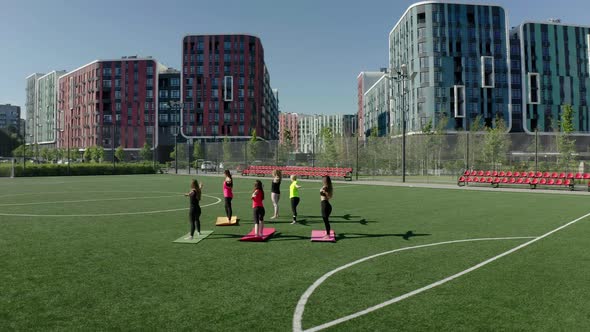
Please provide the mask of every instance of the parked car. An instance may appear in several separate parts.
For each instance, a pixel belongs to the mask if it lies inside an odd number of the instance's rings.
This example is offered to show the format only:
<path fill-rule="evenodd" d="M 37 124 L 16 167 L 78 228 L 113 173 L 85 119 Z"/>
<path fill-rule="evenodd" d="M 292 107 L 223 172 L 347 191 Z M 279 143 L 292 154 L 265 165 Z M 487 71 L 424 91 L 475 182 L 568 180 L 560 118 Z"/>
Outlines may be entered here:
<path fill-rule="evenodd" d="M 204 161 L 201 165 L 201 170 L 204 171 L 216 171 L 216 166 L 214 162 L 210 161 Z"/>

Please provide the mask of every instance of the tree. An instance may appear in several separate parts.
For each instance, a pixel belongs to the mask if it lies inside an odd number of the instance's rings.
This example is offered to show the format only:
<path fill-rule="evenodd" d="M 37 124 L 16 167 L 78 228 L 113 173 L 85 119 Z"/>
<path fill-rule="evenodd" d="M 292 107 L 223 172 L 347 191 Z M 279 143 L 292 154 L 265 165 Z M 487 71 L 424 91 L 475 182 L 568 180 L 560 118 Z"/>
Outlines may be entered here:
<path fill-rule="evenodd" d="M 334 135 L 331 128 L 325 126 L 320 132 L 320 136 L 323 142 L 323 151 L 320 156 L 322 164 L 325 166 L 333 166 L 337 162 L 338 154 L 336 148 L 334 139 Z"/>
<path fill-rule="evenodd" d="M 117 147 L 117 148 L 115 152 L 115 158 L 116 158 L 118 162 L 123 162 L 125 157 L 125 153 L 123 147 L 121 146 Z"/>
<path fill-rule="evenodd" d="M 52 160 L 52 154 L 49 148 L 47 147 L 43 147 L 40 152 L 40 156 L 43 160 L 47 162 L 51 160 Z"/>
<path fill-rule="evenodd" d="M 568 170 L 574 160 L 575 146 L 575 140 L 571 137 L 575 129 L 573 121 L 574 113 L 572 106 L 568 104 L 562 106 L 561 111 L 561 121 L 559 121 L 560 132 L 557 141 L 557 146 L 559 154 L 558 167 L 562 170 Z"/>
<path fill-rule="evenodd" d="M 187 154 L 186 149 L 184 144 L 179 144 L 177 145 L 178 149 L 178 161 L 179 163 L 187 160 Z M 170 158 L 174 160 L 176 160 L 176 146 L 175 148 L 170 154 Z"/>
<path fill-rule="evenodd" d="M 247 145 L 248 152 L 248 156 L 250 161 L 254 161 L 256 158 L 258 154 L 258 145 L 259 143 L 257 139 L 256 130 L 254 130 L 256 129 L 252 130 L 252 134 L 250 139 Z"/>
<path fill-rule="evenodd" d="M 87 148 L 86 148 L 83 154 L 83 158 L 85 162 L 91 162 L 89 161 L 93 160 L 93 147 L 89 147 Z"/>
<path fill-rule="evenodd" d="M 193 150 L 193 158 L 196 160 L 203 159 L 204 155 L 203 154 L 203 150 L 200 141 L 198 141 L 194 143 Z"/>
<path fill-rule="evenodd" d="M 93 156 L 93 160 L 96 162 L 102 162 L 102 161 L 104 158 L 104 148 L 101 146 L 96 146 L 94 147 Z"/>
<path fill-rule="evenodd" d="M 226 162 L 227 162 L 231 161 L 231 157 L 232 157 L 230 141 L 229 137 L 225 136 L 222 143 L 223 157 L 223 161 Z"/>
<path fill-rule="evenodd" d="M 483 161 L 494 169 L 497 164 L 502 164 L 506 162 L 506 157 L 510 148 L 510 140 L 508 137 L 506 125 L 503 119 L 498 114 L 494 120 L 495 124 L 492 128 L 487 127 L 483 143 Z"/>
<path fill-rule="evenodd" d="M 77 149 L 70 149 L 70 159 L 72 160 L 76 160 L 80 159 L 80 155 L 81 155 L 79 150 Z M 67 155 L 67 150 L 66 152 L 66 157 Z"/>
<path fill-rule="evenodd" d="M 145 142 L 142 148 L 139 153 L 140 157 L 143 161 L 148 161 L 152 159 L 152 155 L 151 146 L 149 143 Z"/>
<path fill-rule="evenodd" d="M 25 146 L 24 144 L 19 146 L 11 152 L 13 157 L 18 157 L 22 158 L 23 157 L 23 153 L 26 153 L 25 157 L 29 158 L 33 157 L 34 153 L 33 148 L 32 150 L 31 146 Z"/>
<path fill-rule="evenodd" d="M 291 132 L 288 128 L 284 128 L 282 134 L 282 139 L 283 137 L 282 143 L 279 147 L 279 160 L 286 162 L 288 161 L 290 156 L 294 149 L 293 144 L 293 137 Z"/>

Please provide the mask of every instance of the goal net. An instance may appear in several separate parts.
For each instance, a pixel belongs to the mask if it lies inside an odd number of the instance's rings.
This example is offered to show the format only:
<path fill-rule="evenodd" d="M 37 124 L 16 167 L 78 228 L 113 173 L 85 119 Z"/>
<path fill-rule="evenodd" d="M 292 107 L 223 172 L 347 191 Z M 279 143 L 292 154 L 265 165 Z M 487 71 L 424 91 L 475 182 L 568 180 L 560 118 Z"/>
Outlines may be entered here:
<path fill-rule="evenodd" d="M 15 167 L 16 161 L 14 158 L 10 157 L 0 157 L 0 178 L 11 178 L 15 177 Z"/>

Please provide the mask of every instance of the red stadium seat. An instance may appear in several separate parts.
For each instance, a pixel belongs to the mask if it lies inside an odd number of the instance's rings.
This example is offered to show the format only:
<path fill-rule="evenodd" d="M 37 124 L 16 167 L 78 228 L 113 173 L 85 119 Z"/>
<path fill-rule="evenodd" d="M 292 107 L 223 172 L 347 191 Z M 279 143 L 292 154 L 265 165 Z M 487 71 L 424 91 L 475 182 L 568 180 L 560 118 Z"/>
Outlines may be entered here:
<path fill-rule="evenodd" d="M 558 179 L 555 181 L 555 185 L 563 185 L 564 183 L 562 179 Z"/>
<path fill-rule="evenodd" d="M 515 184 L 517 180 L 515 179 L 517 178 L 511 177 L 510 179 L 510 183 L 513 184 Z"/>
<path fill-rule="evenodd" d="M 559 174 L 557 172 L 553 172 L 551 175 L 552 179 L 553 177 L 554 179 L 559 177 Z"/>
<path fill-rule="evenodd" d="M 576 173 L 575 178 L 576 179 L 580 180 L 583 179 L 583 174 L 581 173 Z"/>
<path fill-rule="evenodd" d="M 538 178 L 543 177 L 543 173 L 539 171 L 538 170 L 535 174 L 535 178 L 536 177 Z"/>
<path fill-rule="evenodd" d="M 584 172 L 583 177 L 585 180 L 590 179 L 590 173 L 585 173 Z"/>
<path fill-rule="evenodd" d="M 506 174 L 507 177 L 512 177 L 513 175 L 513 173 L 511 171 L 507 171 Z"/>
<path fill-rule="evenodd" d="M 498 174 L 501 178 L 502 177 L 506 176 L 506 173 L 504 171 L 500 171 L 500 173 Z"/>
<path fill-rule="evenodd" d="M 526 181 L 522 178 L 518 178 L 517 182 L 518 184 L 522 184 Z"/>
<path fill-rule="evenodd" d="M 502 179 L 502 183 L 509 183 L 509 178 L 505 177 L 503 178 Z"/>
<path fill-rule="evenodd" d="M 548 172 L 544 172 L 542 176 L 542 177 L 547 178 L 548 178 L 552 175 Z"/>
<path fill-rule="evenodd" d="M 535 172 L 531 171 L 529 172 L 528 173 L 528 177 L 533 178 L 531 177 L 535 177 Z"/>
<path fill-rule="evenodd" d="M 568 179 L 574 179 L 574 174 L 572 173 L 568 173 L 567 176 Z"/>
<path fill-rule="evenodd" d="M 497 175 L 498 177 L 498 172 L 497 171 L 493 171 L 492 176 L 496 177 Z"/>
<path fill-rule="evenodd" d="M 539 184 L 543 185 L 547 184 L 547 180 L 545 178 L 541 178 L 539 182 Z"/>
<path fill-rule="evenodd" d="M 547 183 L 549 185 L 554 185 L 556 184 L 555 179 L 552 178 L 548 180 Z"/>
<path fill-rule="evenodd" d="M 487 177 L 491 176 L 492 172 L 491 174 L 491 170 L 490 172 L 489 170 L 485 172 L 485 176 Z"/>
<path fill-rule="evenodd" d="M 472 170 L 470 174 L 472 176 L 476 176 L 477 175 L 477 171 L 473 170 Z"/>
<path fill-rule="evenodd" d="M 513 175 L 515 177 L 520 177 L 521 176 L 520 172 L 516 171 L 518 172 L 514 172 Z"/>
<path fill-rule="evenodd" d="M 526 178 L 525 183 L 528 184 L 532 184 L 532 179 L 530 178 Z"/>
<path fill-rule="evenodd" d="M 484 175 L 484 171 L 481 170 L 477 172 L 478 177 L 479 176 L 483 176 Z"/>
<path fill-rule="evenodd" d="M 538 178 L 534 178 L 533 180 L 532 178 L 531 184 L 535 185 L 539 184 L 539 180 Z"/>
<path fill-rule="evenodd" d="M 493 183 L 493 178 L 492 177 L 488 177 L 486 180 L 487 183 Z"/>
<path fill-rule="evenodd" d="M 563 172 L 559 174 L 559 178 L 564 179 L 566 178 L 566 173 Z"/>

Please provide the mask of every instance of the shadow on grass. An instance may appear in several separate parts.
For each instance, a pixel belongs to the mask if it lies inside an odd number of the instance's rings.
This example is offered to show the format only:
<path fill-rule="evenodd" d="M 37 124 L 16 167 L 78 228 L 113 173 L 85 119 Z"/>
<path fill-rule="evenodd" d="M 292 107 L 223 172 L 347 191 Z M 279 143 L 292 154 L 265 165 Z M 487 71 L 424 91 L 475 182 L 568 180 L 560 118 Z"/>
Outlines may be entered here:
<path fill-rule="evenodd" d="M 346 233 L 336 234 L 336 240 L 347 239 L 368 238 L 391 237 L 400 237 L 407 241 L 408 241 L 413 237 L 425 236 L 429 236 L 432 234 L 420 233 L 415 233 L 412 231 L 407 231 L 406 233 L 392 234 L 373 234 L 351 233 Z"/>

